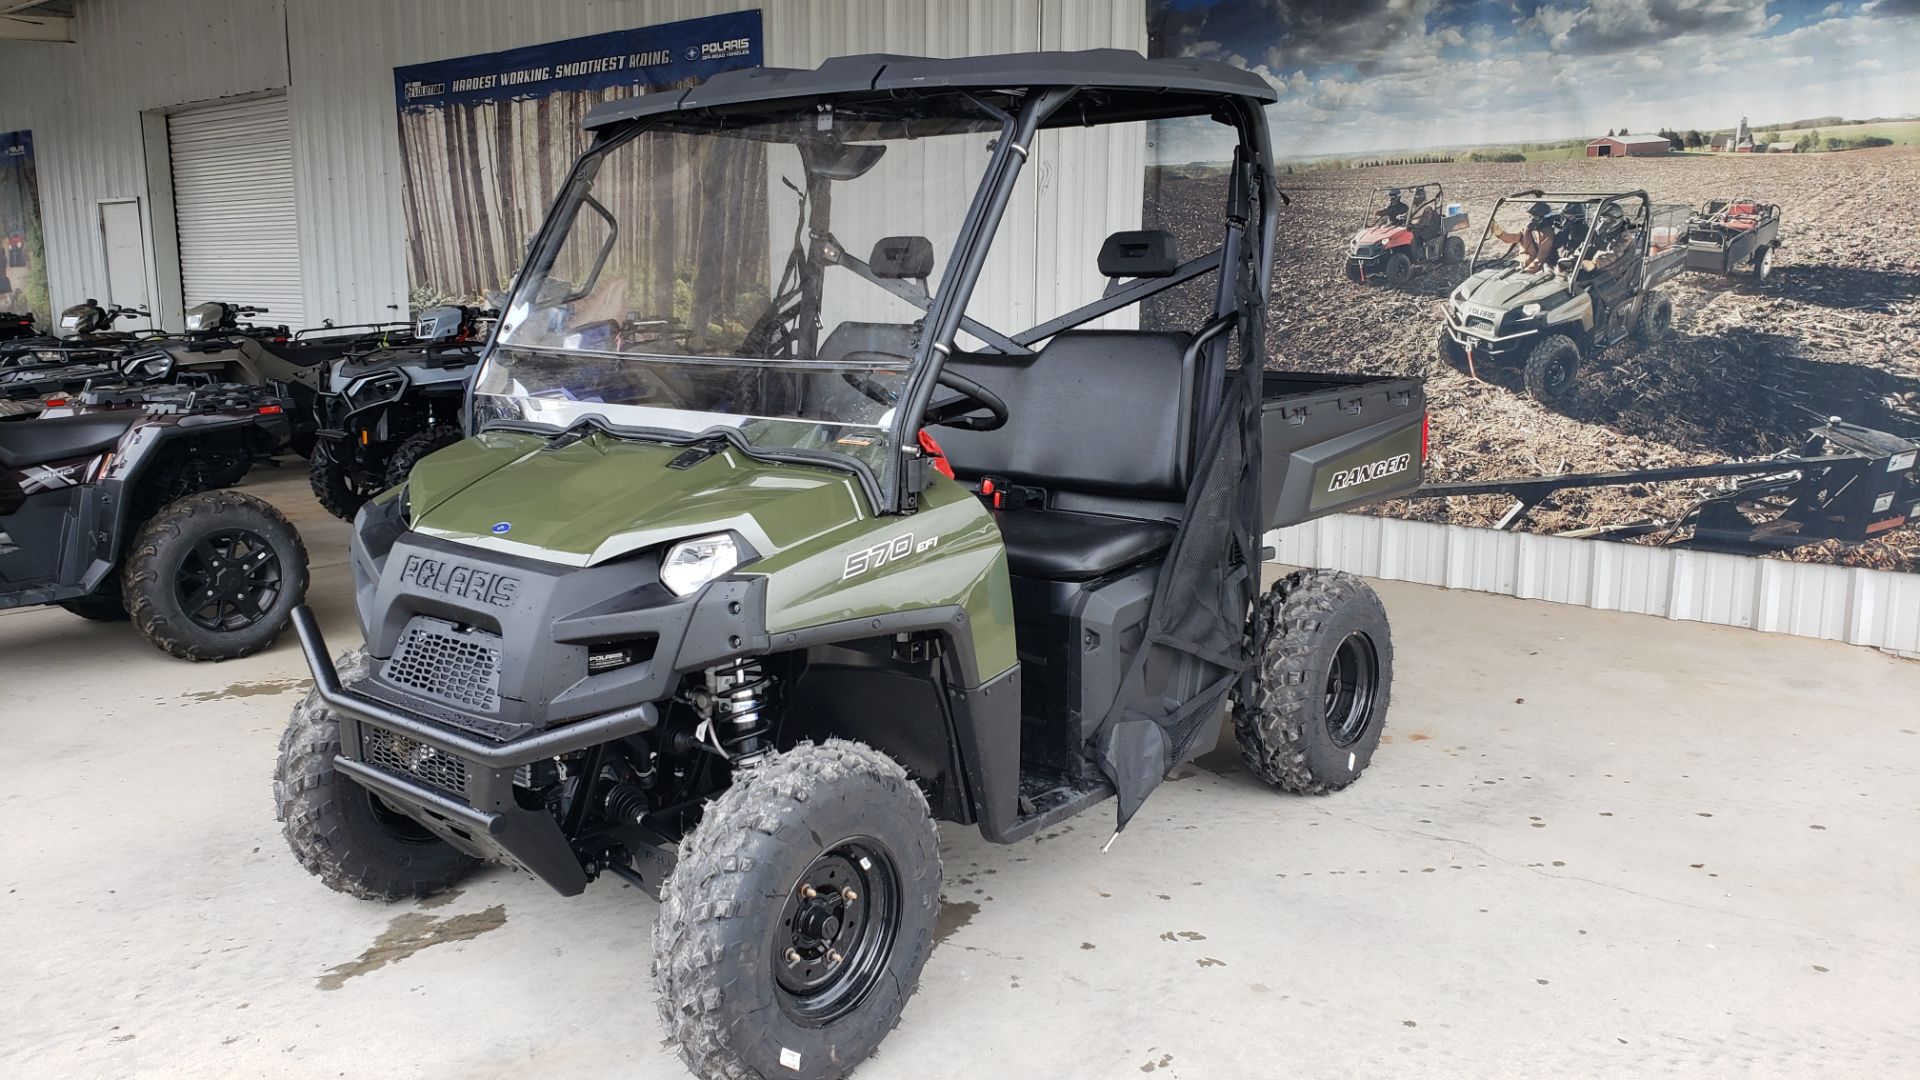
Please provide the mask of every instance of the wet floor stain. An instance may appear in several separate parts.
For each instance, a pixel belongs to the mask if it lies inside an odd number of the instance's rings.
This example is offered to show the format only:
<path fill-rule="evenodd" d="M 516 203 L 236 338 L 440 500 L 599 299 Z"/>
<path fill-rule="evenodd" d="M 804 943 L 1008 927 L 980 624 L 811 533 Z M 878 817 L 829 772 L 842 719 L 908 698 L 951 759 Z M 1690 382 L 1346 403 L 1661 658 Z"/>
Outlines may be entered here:
<path fill-rule="evenodd" d="M 223 689 L 190 693 L 181 696 L 195 702 L 207 702 L 263 696 L 272 696 L 303 689 L 308 685 L 308 680 L 302 679 L 283 680 L 233 684 Z"/>
<path fill-rule="evenodd" d="M 980 909 L 980 904 L 972 901 L 950 901 L 942 900 L 934 929 L 934 939 L 936 944 L 943 943 L 960 929 L 969 924 Z"/>
<path fill-rule="evenodd" d="M 416 912 L 397 915 L 370 948 L 354 961 L 337 966 L 316 981 L 321 990 L 339 990 L 348 979 L 374 971 L 435 945 L 469 940 L 505 924 L 507 917 L 503 905 L 494 905 L 481 912 L 442 917 Z"/>
<path fill-rule="evenodd" d="M 1096 949 L 1096 945 L 1090 942 L 1082 942 L 1080 946 L 1080 950 L 1087 951 Z"/>
<path fill-rule="evenodd" d="M 1203 957 L 1196 961 L 1197 966 L 1204 968 L 1209 967 L 1226 966 L 1224 961 L 1210 957 Z"/>
<path fill-rule="evenodd" d="M 1205 935 L 1191 931 L 1168 931 L 1160 935 L 1160 940 L 1172 942 L 1182 940 L 1190 942 L 1207 940 Z"/>
<path fill-rule="evenodd" d="M 453 888 L 418 901 L 417 907 L 421 909 L 438 909 L 451 903 L 463 894 L 463 889 Z"/>
<path fill-rule="evenodd" d="M 1150 1073 L 1158 1069 L 1168 1068 L 1172 1059 L 1172 1054 L 1164 1054 L 1156 1061 L 1150 1060 L 1139 1067 L 1139 1072 Z"/>

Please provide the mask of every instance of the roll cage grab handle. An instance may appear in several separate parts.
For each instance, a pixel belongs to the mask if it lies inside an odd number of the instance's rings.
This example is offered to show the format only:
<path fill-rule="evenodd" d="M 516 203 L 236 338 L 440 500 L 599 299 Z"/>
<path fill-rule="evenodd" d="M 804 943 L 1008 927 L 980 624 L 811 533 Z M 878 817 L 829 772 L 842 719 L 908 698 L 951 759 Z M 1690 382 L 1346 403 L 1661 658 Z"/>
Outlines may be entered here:
<path fill-rule="evenodd" d="M 1220 277 L 1214 316 L 1189 348 L 1207 348 L 1212 369 L 1224 368 L 1225 330 L 1239 321 L 1245 301 L 1253 301 L 1262 312 L 1270 294 L 1274 254 L 1272 242 L 1279 208 L 1270 171 L 1271 145 L 1263 114 L 1238 99 L 1229 99 L 1215 119 L 1229 119 L 1239 137 L 1229 189 L 1224 243 L 1212 252 L 1182 264 L 1168 277 L 1115 281 L 1102 297 L 1014 335 L 1004 335 L 965 316 L 964 312 L 985 261 L 991 237 L 999 223 L 1041 123 L 1084 87 L 1042 89 L 1024 102 L 1007 135 L 996 144 L 988 168 L 989 181 L 979 188 L 960 229 L 962 245 L 949 265 L 956 268 L 936 299 L 876 276 L 867 265 L 840 248 L 839 264 L 928 313 L 929 333 L 924 335 L 895 420 L 895 444 L 905 460 L 898 477 L 892 512 L 912 511 L 928 470 L 912 466 L 923 459 L 917 437 L 945 358 L 951 354 L 957 330 L 965 329 L 1000 353 L 1032 355 L 1032 344 L 1218 270 Z M 1249 237 L 1248 203 L 1258 198 L 1254 295 L 1244 299 L 1232 268 L 1244 261 L 1242 245 Z"/>

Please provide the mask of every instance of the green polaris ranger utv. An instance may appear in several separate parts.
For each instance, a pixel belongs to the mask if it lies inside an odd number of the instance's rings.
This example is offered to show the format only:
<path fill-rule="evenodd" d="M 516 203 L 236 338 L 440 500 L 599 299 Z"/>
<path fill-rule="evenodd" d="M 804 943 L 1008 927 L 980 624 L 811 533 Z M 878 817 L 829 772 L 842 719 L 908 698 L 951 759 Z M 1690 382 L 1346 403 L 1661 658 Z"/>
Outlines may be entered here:
<path fill-rule="evenodd" d="M 594 138 L 539 233 L 476 375 L 466 440 L 429 456 L 356 516 L 350 558 L 364 645 L 334 660 L 304 607 L 295 620 L 316 684 L 287 727 L 274 782 L 278 813 L 298 861 L 333 889 L 373 900 L 426 896 L 490 860 L 523 869 L 568 896 L 611 874 L 658 896 L 652 972 L 664 1029 L 701 1077 L 838 1077 L 858 1066 L 897 1022 L 931 948 L 942 877 L 934 820 L 953 821 L 1006 844 L 1114 797 L 1121 825 L 1171 768 L 1212 748 L 1229 713 L 1252 770 L 1282 789 L 1319 794 L 1352 784 L 1378 745 L 1391 689 L 1392 645 L 1380 601 L 1355 577 L 1308 570 L 1261 588 L 1262 531 L 1415 490 L 1425 454 L 1425 396 L 1418 380 L 1262 371 L 1276 205 L 1262 78 L 1215 62 L 1099 51 L 941 59 L 860 55 L 801 70 L 757 69 L 599 106 L 586 120 Z M 1035 298 L 1030 152 L 1058 128 L 1209 117 L 1235 145 L 1221 175 L 1217 244 L 1181 253 L 1169 232 L 1125 230 L 1079 256 L 1110 281 L 1080 306 L 1022 330 L 1003 324 Z M 1204 313 L 1179 330 L 1120 329 L 1142 299 L 1185 285 Z"/>

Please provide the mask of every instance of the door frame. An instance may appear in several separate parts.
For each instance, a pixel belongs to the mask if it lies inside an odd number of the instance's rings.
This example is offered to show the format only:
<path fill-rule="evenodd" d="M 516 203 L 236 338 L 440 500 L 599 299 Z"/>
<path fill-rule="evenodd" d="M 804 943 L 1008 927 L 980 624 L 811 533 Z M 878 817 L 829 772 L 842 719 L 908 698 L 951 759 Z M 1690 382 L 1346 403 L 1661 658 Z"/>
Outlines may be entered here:
<path fill-rule="evenodd" d="M 101 267 L 105 274 L 108 295 L 100 297 L 109 305 L 118 302 L 112 295 L 112 272 L 107 232 L 106 207 L 133 204 L 136 224 L 139 229 L 143 256 L 140 269 L 146 289 L 145 306 L 148 314 L 148 327 L 158 326 L 154 305 L 156 278 L 149 225 L 146 214 L 142 213 L 145 200 L 140 196 L 116 196 L 95 199 L 96 226 L 101 244 Z"/>

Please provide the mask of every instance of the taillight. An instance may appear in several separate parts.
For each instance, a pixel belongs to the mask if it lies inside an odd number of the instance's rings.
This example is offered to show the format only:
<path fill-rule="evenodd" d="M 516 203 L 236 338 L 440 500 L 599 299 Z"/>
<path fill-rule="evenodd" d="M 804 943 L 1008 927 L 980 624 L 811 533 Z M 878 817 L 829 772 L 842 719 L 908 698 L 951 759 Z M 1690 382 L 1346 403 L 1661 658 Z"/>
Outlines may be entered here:
<path fill-rule="evenodd" d="M 48 408 L 56 408 L 68 406 L 69 402 L 66 398 L 55 397 L 44 399 L 43 405 Z"/>
<path fill-rule="evenodd" d="M 258 412 L 263 415 L 275 415 L 283 413 L 284 409 L 280 404 L 267 404 L 259 407 Z"/>
<path fill-rule="evenodd" d="M 1421 440 L 1421 459 L 1423 466 L 1427 461 L 1429 456 L 1430 442 L 1430 413 L 1423 414 Z"/>

